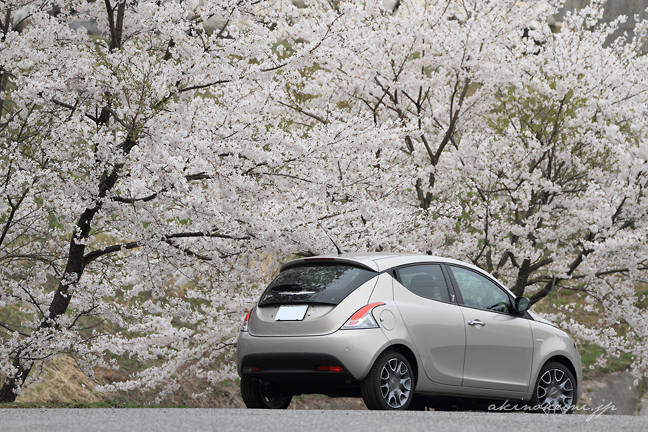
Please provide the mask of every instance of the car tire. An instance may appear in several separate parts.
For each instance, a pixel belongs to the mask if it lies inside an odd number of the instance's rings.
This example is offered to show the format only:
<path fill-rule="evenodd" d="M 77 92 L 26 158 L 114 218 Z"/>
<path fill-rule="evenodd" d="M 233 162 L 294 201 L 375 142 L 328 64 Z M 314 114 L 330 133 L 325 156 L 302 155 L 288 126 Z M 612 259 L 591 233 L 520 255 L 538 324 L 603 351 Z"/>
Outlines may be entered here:
<path fill-rule="evenodd" d="M 532 412 L 555 414 L 569 414 L 573 413 L 576 401 L 574 401 L 576 381 L 572 373 L 567 367 L 560 363 L 554 362 L 547 362 L 541 369 L 536 380 L 533 392 L 533 396 L 529 404 Z"/>
<path fill-rule="evenodd" d="M 412 401 L 414 394 L 414 378 L 411 366 L 406 358 L 400 353 L 393 351 L 386 351 L 379 356 L 365 378 L 361 383 L 361 393 L 366 406 L 371 410 L 407 410 Z"/>
<path fill-rule="evenodd" d="M 266 409 L 286 409 L 290 404 L 292 399 L 292 395 L 278 394 L 273 394 L 269 392 L 267 388 L 258 383 L 245 379 L 241 379 L 241 394 L 244 402 L 247 408 Z"/>

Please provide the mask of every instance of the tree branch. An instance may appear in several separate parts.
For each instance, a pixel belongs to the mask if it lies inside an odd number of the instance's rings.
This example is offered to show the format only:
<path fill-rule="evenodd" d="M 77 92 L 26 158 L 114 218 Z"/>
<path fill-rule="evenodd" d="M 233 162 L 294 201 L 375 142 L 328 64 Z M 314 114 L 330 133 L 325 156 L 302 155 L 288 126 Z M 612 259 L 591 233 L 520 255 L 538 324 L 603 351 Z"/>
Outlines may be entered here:
<path fill-rule="evenodd" d="M 3 229 L 2 234 L 0 234 L 0 246 L 2 245 L 7 234 L 10 228 L 14 218 L 17 210 L 26 196 L 29 190 L 28 187 L 23 193 L 16 204 L 13 204 L 10 197 L 7 197 L 11 211 L 7 219 Z"/>
<path fill-rule="evenodd" d="M 97 305 L 93 305 L 89 310 L 85 311 L 82 312 L 77 315 L 74 320 L 68 327 L 68 329 L 69 329 L 73 328 L 77 321 L 83 316 L 85 316 L 89 314 L 99 306 Z"/>
<path fill-rule="evenodd" d="M 158 196 L 159 192 L 156 192 L 148 196 L 141 198 L 124 198 L 120 196 L 116 196 L 111 198 L 112 201 L 123 203 L 132 204 L 136 202 L 146 202 L 150 201 L 154 199 Z M 161 190 L 166 192 L 166 189 Z"/>
<path fill-rule="evenodd" d="M 276 176 L 289 178 L 309 183 L 316 183 L 311 180 L 306 179 L 296 176 L 288 174 L 276 173 L 263 173 L 264 175 L 271 176 Z"/>
<path fill-rule="evenodd" d="M 187 248 L 182 248 L 172 242 L 172 240 L 166 240 L 165 243 L 183 252 L 187 255 L 189 256 L 193 256 L 199 259 L 206 261 L 212 261 L 212 258 L 204 255 L 199 254 Z"/>
<path fill-rule="evenodd" d="M 83 257 L 84 267 L 96 259 L 104 255 L 116 252 L 123 250 L 128 250 L 140 247 L 141 242 L 134 241 L 134 242 L 125 243 L 121 244 L 113 245 L 100 249 L 90 252 Z"/>
<path fill-rule="evenodd" d="M 312 118 L 322 123 L 323 124 L 328 124 L 328 121 L 323 119 L 320 117 L 316 115 L 303 110 L 303 109 L 285 103 L 281 101 L 277 101 L 279 104 L 297 111 L 300 113 Z"/>
<path fill-rule="evenodd" d="M 617 209 L 612 217 L 612 221 L 613 225 L 615 223 L 618 216 L 620 216 L 621 213 L 624 205 L 627 199 L 627 197 L 624 197 L 623 199 L 617 208 Z"/>
<path fill-rule="evenodd" d="M 573 273 L 578 267 L 582 262 L 587 255 L 588 255 L 595 250 L 592 249 L 585 249 L 580 252 L 580 253 L 570 265 L 568 272 L 567 270 L 567 275 L 571 276 Z"/>
<path fill-rule="evenodd" d="M 455 92 L 452 97 L 451 104 L 450 123 L 447 130 L 445 135 L 431 161 L 434 166 L 436 166 L 444 149 L 447 144 L 451 139 L 455 131 L 457 121 L 466 95 L 470 84 L 470 79 L 466 78 L 464 82 L 464 86 L 460 95 L 456 111 L 452 112 L 454 103 L 454 99 L 456 94 L 457 89 L 455 87 Z"/>
<path fill-rule="evenodd" d="M 136 202 L 147 202 L 152 200 L 156 198 L 160 194 L 168 191 L 168 188 L 163 188 L 162 190 L 153 193 L 147 196 L 140 198 L 126 198 L 119 196 L 110 197 L 112 201 L 123 203 L 132 204 Z M 188 181 L 210 179 L 214 177 L 210 175 L 202 172 L 200 173 L 186 175 L 185 178 Z"/>
<path fill-rule="evenodd" d="M 598 277 L 614 274 L 619 273 L 625 273 L 630 271 L 630 269 L 628 268 L 619 268 L 621 269 L 616 269 L 606 270 L 595 273 L 595 276 Z M 588 275 L 574 275 L 576 276 L 571 276 L 571 279 L 581 279 L 586 277 Z M 648 267 L 640 267 L 636 270 L 643 271 L 644 271 L 648 270 Z"/>
<path fill-rule="evenodd" d="M 100 249 L 95 250 L 85 255 L 83 259 L 84 263 L 84 266 L 97 259 L 105 255 L 123 250 L 128 250 L 140 247 L 144 243 L 141 241 L 134 241 L 130 242 L 108 246 Z M 251 240 L 255 236 L 249 235 L 237 237 L 227 234 L 223 234 L 216 232 L 212 233 L 194 232 L 186 232 L 184 233 L 176 233 L 163 236 L 163 237 L 159 240 L 168 244 L 172 239 L 187 238 L 206 237 L 227 239 L 236 240 Z M 210 259 L 212 258 L 202 256 L 192 251 L 185 251 L 190 255 L 195 256 L 201 259 Z"/>
<path fill-rule="evenodd" d="M 542 260 L 530 266 L 529 270 L 531 271 L 529 272 L 534 272 L 544 266 L 553 263 L 554 259 L 551 257 Z"/>
<path fill-rule="evenodd" d="M 220 84 L 227 83 L 231 81 L 230 79 L 226 79 L 224 80 L 220 80 L 205 84 L 189 86 L 177 90 L 177 93 L 180 93 L 188 91 L 201 89 L 209 87 L 215 85 Z"/>
<path fill-rule="evenodd" d="M 540 300 L 548 295 L 562 279 L 555 277 L 550 280 L 551 281 L 546 284 L 544 288 L 532 295 L 529 300 L 531 305 L 535 304 Z"/>
<path fill-rule="evenodd" d="M 0 261 L 3 261 L 13 259 L 28 259 L 36 261 L 40 261 L 47 264 L 53 268 L 54 268 L 57 273 L 59 272 L 60 268 L 55 262 L 54 260 L 38 254 L 8 254 L 0 257 Z"/>
<path fill-rule="evenodd" d="M 209 87 L 215 85 L 230 82 L 230 79 L 223 79 L 225 80 L 220 80 L 205 84 L 189 86 L 188 87 L 180 88 L 175 91 L 170 92 L 167 96 L 163 98 L 155 104 L 155 108 L 158 108 L 164 104 L 174 96 L 177 94 L 182 93 L 188 91 L 201 89 Z"/>
<path fill-rule="evenodd" d="M 13 329 L 7 325 L 1 322 L 0 323 L 0 327 L 2 327 L 11 332 L 16 332 L 22 336 L 26 337 L 30 337 L 30 335 L 26 333 L 20 331 L 16 329 Z"/>

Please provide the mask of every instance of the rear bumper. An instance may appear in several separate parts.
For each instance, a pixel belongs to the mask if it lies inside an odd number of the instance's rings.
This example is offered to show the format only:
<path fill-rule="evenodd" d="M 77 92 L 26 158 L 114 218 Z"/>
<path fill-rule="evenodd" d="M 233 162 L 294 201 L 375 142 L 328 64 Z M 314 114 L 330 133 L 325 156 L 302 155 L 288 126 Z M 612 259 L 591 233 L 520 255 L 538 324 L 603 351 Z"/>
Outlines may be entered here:
<path fill-rule="evenodd" d="M 294 394 L 315 393 L 339 396 L 359 396 L 359 382 L 349 373 L 344 362 L 329 354 L 313 353 L 272 353 L 268 354 L 250 354 L 243 357 L 240 361 L 241 365 L 240 372 L 241 378 L 257 382 L 266 385 L 278 385 L 286 393 Z M 336 366 L 341 367 L 343 371 L 317 371 L 319 366 Z"/>
<path fill-rule="evenodd" d="M 347 385 L 352 385 L 360 381 L 366 376 L 378 355 L 390 344 L 381 329 L 360 329 L 356 330 L 340 330 L 328 335 L 314 336 L 264 337 L 253 336 L 246 332 L 241 332 L 238 339 L 237 358 L 237 372 L 242 379 L 258 379 L 263 382 L 292 385 L 303 383 L 315 385 L 334 381 Z M 318 366 L 341 366 L 345 372 L 316 371 Z M 253 372 L 252 366 L 261 369 Z"/>

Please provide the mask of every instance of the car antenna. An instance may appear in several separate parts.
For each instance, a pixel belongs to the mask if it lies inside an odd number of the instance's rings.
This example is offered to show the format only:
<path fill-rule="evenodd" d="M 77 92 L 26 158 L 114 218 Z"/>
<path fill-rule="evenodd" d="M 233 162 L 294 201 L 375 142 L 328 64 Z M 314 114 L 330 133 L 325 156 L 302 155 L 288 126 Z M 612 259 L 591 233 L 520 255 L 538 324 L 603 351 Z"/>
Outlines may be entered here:
<path fill-rule="evenodd" d="M 335 242 L 328 233 L 318 221 L 318 226 L 322 229 L 333 244 L 337 250 L 338 254 L 339 255 L 343 255 L 343 253 L 336 243 Z"/>

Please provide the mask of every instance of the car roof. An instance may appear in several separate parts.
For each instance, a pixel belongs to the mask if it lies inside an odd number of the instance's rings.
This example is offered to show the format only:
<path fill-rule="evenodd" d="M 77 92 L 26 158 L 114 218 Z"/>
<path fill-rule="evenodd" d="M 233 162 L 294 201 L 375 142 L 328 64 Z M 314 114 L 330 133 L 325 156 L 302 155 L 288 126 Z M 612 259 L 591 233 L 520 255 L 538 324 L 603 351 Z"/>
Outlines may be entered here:
<path fill-rule="evenodd" d="M 302 258 L 288 262 L 281 267 L 282 271 L 288 268 L 305 263 L 315 263 L 319 261 L 330 261 L 350 264 L 362 267 L 373 271 L 380 272 L 388 270 L 392 268 L 407 264 L 435 262 L 453 263 L 472 268 L 484 274 L 484 271 L 473 265 L 465 262 L 449 258 L 422 254 L 377 252 L 379 253 L 361 252 L 354 253 L 345 253 L 341 255 L 335 254 L 328 254 Z"/>
<path fill-rule="evenodd" d="M 356 253 L 332 254 L 328 254 L 302 258 L 290 261 L 282 266 L 280 270 L 281 271 L 294 266 L 322 261 L 345 263 L 349 264 L 377 272 L 382 272 L 403 265 L 429 262 L 455 264 L 472 269 L 484 275 L 491 280 L 496 282 L 499 286 L 507 291 L 511 296 L 516 297 L 503 283 L 495 278 L 484 270 L 472 264 L 451 258 L 421 254 L 378 252 L 374 253 L 368 252 L 354 252 Z"/>

